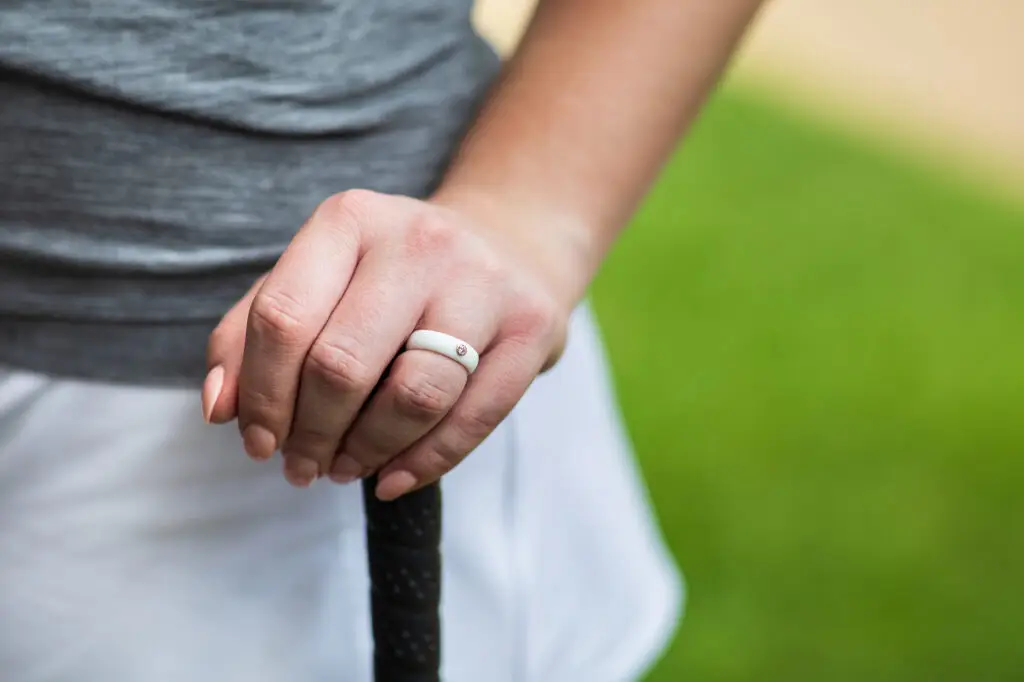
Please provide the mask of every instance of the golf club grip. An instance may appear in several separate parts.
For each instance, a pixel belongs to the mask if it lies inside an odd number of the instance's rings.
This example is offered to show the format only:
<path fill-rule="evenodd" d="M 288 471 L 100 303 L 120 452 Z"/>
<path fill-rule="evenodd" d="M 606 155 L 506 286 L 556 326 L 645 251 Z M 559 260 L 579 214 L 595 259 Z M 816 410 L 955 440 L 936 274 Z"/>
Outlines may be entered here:
<path fill-rule="evenodd" d="M 434 484 L 403 496 L 392 502 L 381 502 L 374 493 L 378 479 L 374 476 L 365 479 L 363 488 L 367 531 L 367 548 L 371 589 L 371 611 L 374 646 L 374 682 L 439 682 L 440 657 L 441 523 L 441 497 L 439 485 Z"/>

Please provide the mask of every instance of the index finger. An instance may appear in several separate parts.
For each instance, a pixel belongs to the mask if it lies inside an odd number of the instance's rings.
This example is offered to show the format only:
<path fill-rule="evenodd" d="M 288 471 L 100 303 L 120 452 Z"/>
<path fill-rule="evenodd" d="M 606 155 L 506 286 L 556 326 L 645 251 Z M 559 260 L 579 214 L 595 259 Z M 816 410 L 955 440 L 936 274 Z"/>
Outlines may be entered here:
<path fill-rule="evenodd" d="M 287 438 L 298 392 L 299 378 L 305 357 L 348 285 L 360 256 L 361 221 L 366 219 L 356 199 L 344 193 L 323 203 L 289 245 L 255 296 L 248 315 L 245 344 L 238 385 L 238 420 L 247 452 L 256 459 L 268 459 Z"/>

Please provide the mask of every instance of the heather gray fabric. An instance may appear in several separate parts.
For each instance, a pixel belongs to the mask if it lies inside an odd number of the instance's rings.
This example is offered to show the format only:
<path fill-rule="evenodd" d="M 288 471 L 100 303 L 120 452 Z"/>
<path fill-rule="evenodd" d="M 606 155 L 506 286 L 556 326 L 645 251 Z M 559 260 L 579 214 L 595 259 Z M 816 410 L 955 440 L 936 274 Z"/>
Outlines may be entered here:
<path fill-rule="evenodd" d="M 498 58 L 470 27 L 471 0 L 10 0 L 0 3 L 0 364 L 56 375 L 142 383 L 198 382 L 203 375 L 206 336 L 224 311 L 269 267 L 316 204 L 335 192 L 355 186 L 422 197 L 431 190 L 499 65 Z"/>

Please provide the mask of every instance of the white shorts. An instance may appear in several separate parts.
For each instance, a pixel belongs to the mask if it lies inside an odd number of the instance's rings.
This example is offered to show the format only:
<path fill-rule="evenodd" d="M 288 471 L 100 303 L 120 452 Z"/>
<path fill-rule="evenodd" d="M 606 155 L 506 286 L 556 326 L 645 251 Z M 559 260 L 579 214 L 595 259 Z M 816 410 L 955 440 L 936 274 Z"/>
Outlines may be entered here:
<path fill-rule="evenodd" d="M 371 680 L 367 573 L 359 485 L 340 487 L 321 480 L 309 490 L 293 490 L 281 477 L 279 462 L 257 464 L 244 457 L 235 426 L 211 427 L 201 423 L 198 391 L 68 381 L 17 371 L 0 371 L 0 678 L 5 682 L 365 682 Z M 598 338 L 586 309 L 575 318 L 569 347 L 559 367 L 539 379 L 506 422 L 444 482 L 443 666 L 446 682 L 619 682 L 636 679 L 659 653 L 673 632 L 681 604 L 681 581 L 655 527 L 611 397 Z"/>

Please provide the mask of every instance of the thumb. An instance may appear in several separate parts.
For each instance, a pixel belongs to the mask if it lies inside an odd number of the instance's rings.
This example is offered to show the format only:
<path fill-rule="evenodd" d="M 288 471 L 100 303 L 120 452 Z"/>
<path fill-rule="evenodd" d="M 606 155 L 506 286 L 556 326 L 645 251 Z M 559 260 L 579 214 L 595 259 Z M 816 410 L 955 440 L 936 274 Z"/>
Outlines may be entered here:
<path fill-rule="evenodd" d="M 202 408 L 204 420 L 208 423 L 222 424 L 235 419 L 237 414 L 238 381 L 242 363 L 248 317 L 253 299 L 262 286 L 266 276 L 260 278 L 240 300 L 227 312 L 209 337 L 207 349 L 207 364 L 208 372 L 202 388 Z"/>

